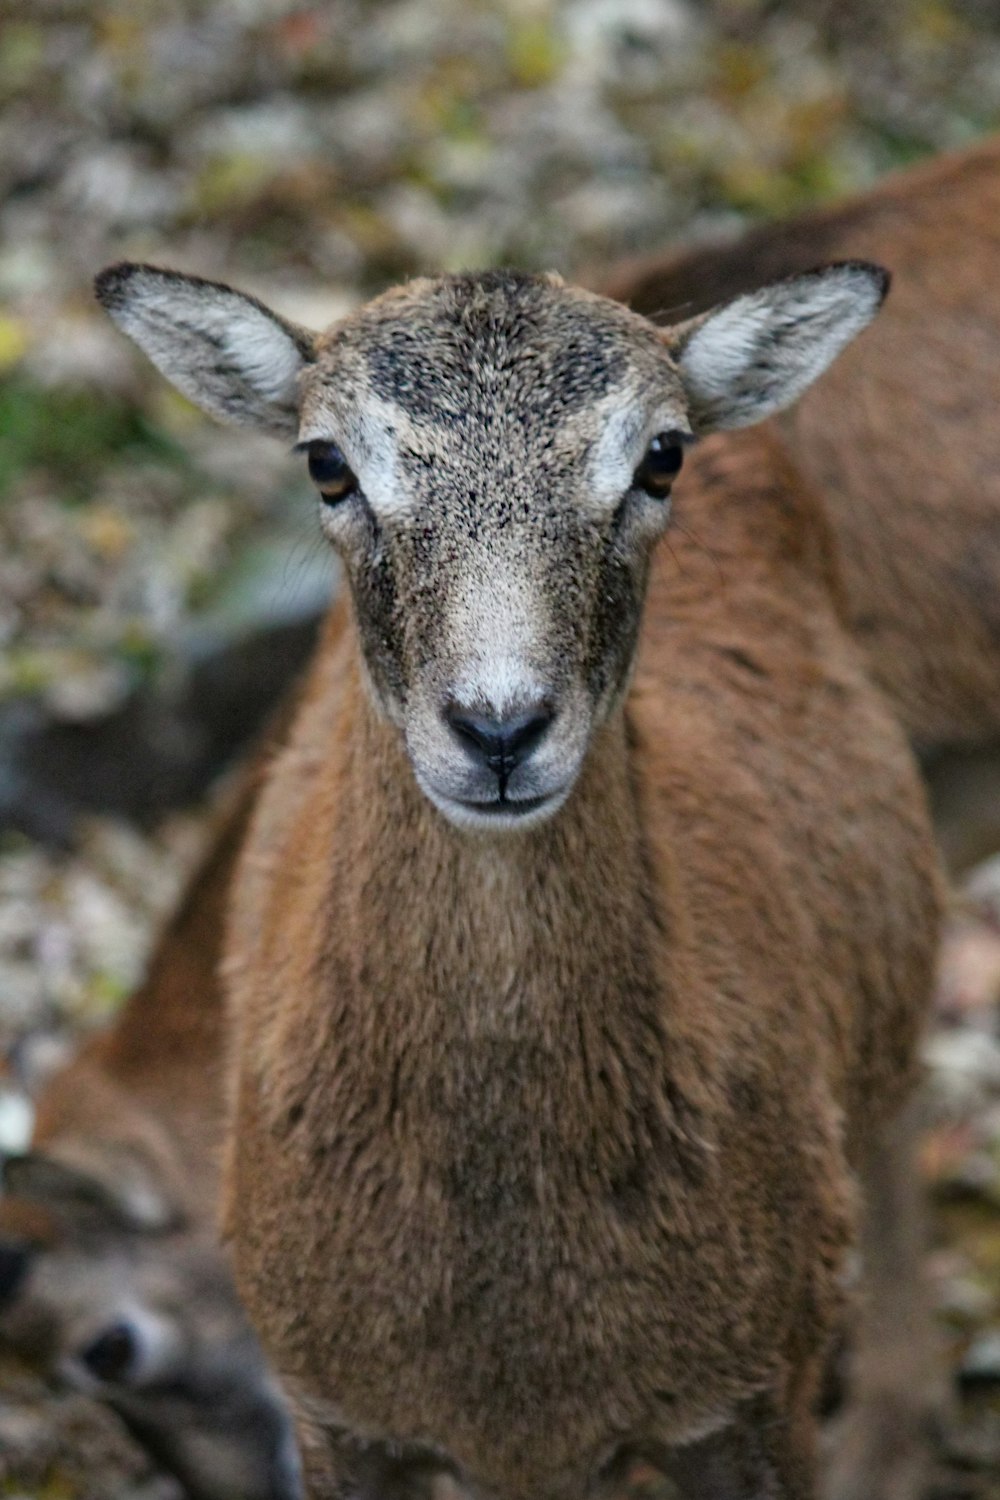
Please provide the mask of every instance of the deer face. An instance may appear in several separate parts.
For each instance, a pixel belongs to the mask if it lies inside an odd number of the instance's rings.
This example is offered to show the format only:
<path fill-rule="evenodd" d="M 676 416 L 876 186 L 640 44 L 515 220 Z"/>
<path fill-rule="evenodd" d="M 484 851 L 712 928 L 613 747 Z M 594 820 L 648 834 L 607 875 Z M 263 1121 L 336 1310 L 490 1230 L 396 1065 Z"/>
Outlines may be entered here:
<path fill-rule="evenodd" d="M 791 402 L 874 315 L 886 287 L 883 272 L 852 263 L 795 278 L 665 332 L 606 299 L 564 286 L 557 278 L 496 273 L 422 280 L 381 297 L 316 340 L 231 290 L 141 267 L 115 267 L 99 280 L 99 295 L 117 320 L 181 388 L 215 414 L 297 437 L 320 494 L 321 525 L 347 566 L 372 700 L 402 733 L 417 782 L 444 815 L 459 826 L 521 827 L 555 812 L 570 793 L 593 734 L 624 693 L 634 651 L 651 548 L 670 522 L 670 490 L 688 442 L 708 431 L 757 421 Z"/>
<path fill-rule="evenodd" d="M 298 1500 L 300 1489 L 295 1445 L 284 1405 L 236 1297 L 220 1249 L 207 1238 L 179 1227 L 157 1230 L 135 1219 L 113 1184 L 37 1153 L 7 1161 L 0 1217 L 0 1343 L 43 1372 L 111 1407 L 154 1460 L 180 1480 L 191 1500 Z"/>
<path fill-rule="evenodd" d="M 665 344 L 649 325 L 613 304 L 539 280 L 498 276 L 420 283 L 377 302 L 332 334 L 302 381 L 301 436 L 320 490 L 322 527 L 346 561 L 373 694 L 382 711 L 401 727 L 419 785 L 447 816 L 460 823 L 522 823 L 554 810 L 571 789 L 593 730 L 622 692 L 633 651 L 650 548 L 668 521 L 670 484 L 691 431 L 682 389 Z M 641 476 L 653 443 L 663 452 L 664 479 Z"/>

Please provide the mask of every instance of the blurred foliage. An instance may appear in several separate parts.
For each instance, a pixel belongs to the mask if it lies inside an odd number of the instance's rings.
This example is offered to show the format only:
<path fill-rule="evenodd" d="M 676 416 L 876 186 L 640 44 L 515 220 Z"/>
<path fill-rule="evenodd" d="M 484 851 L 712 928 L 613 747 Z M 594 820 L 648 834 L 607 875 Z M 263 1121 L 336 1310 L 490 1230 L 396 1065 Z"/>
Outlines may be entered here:
<path fill-rule="evenodd" d="M 10 378 L 0 389 L 0 503 L 5 499 L 22 471 L 34 470 L 71 500 L 91 499 L 109 452 L 127 463 L 144 458 L 163 463 L 184 464 L 184 452 L 130 400 L 104 392 L 62 387 L 47 388 L 23 378 Z M 120 552 L 125 537 L 120 521 L 98 511 L 87 527 L 104 550 Z"/>

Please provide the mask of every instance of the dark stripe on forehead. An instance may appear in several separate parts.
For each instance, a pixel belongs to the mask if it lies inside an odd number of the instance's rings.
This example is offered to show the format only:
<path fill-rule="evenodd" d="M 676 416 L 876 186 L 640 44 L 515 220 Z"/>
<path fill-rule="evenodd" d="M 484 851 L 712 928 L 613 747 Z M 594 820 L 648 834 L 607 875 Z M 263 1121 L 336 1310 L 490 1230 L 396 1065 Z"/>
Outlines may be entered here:
<path fill-rule="evenodd" d="M 542 282 L 504 272 L 478 278 L 453 277 L 441 282 L 426 303 L 400 310 L 399 321 L 383 319 L 371 331 L 371 343 L 364 350 L 372 391 L 381 398 L 396 403 L 414 420 L 452 428 L 490 421 L 502 413 L 568 415 L 605 394 L 623 376 L 627 357 L 612 329 L 596 325 L 592 308 L 577 307 Z"/>

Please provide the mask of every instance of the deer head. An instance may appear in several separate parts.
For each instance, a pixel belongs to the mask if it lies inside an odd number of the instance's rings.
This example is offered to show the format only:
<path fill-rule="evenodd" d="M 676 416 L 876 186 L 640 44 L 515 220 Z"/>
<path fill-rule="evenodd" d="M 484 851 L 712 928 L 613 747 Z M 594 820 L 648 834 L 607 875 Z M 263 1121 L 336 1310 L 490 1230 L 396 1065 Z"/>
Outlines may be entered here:
<path fill-rule="evenodd" d="M 289 438 L 304 453 L 319 494 L 320 526 L 346 565 L 374 708 L 400 729 L 419 786 L 452 824 L 471 829 L 518 829 L 553 814 L 570 793 L 594 733 L 622 699 L 633 657 L 651 549 L 670 521 L 670 492 L 689 444 L 716 430 L 754 424 L 791 403 L 874 316 L 888 286 L 885 272 L 865 263 L 844 263 L 769 286 L 673 328 L 661 329 L 612 301 L 567 286 L 557 277 L 491 273 L 417 280 L 378 299 L 316 337 L 228 287 L 145 266 L 116 265 L 98 277 L 98 296 L 113 317 L 178 388 L 213 415 Z"/>
<path fill-rule="evenodd" d="M 118 1163 L 93 1161 L 86 1170 L 43 1152 L 32 1152 L 4 1163 L 0 1224 L 0 1342 L 60 1381 L 109 1405 L 156 1461 L 179 1478 L 193 1500 L 295 1500 L 299 1493 L 297 1456 L 283 1403 L 236 1297 L 219 1249 L 207 1235 L 190 1232 L 154 1183 L 139 1194 L 136 1175 L 123 1175 Z"/>

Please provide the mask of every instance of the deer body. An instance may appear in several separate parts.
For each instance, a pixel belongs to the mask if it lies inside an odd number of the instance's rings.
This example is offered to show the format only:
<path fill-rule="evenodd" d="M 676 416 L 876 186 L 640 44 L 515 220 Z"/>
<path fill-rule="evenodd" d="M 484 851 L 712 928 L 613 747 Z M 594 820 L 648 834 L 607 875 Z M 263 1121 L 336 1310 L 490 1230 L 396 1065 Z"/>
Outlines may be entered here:
<path fill-rule="evenodd" d="M 667 547 L 652 548 L 671 520 L 669 493 L 690 437 L 750 424 L 791 399 L 875 313 L 884 284 L 873 268 L 849 264 L 789 282 L 662 335 L 637 316 L 550 279 L 497 274 L 424 281 L 388 294 L 316 340 L 231 290 L 139 266 L 111 269 L 98 287 L 112 313 L 180 386 L 217 414 L 298 435 L 322 498 L 322 524 L 347 565 L 352 605 L 332 618 L 288 742 L 262 792 L 233 896 L 226 970 L 235 1034 L 225 1213 L 241 1292 L 296 1401 L 311 1499 L 421 1491 L 441 1475 L 473 1495 L 552 1500 L 600 1487 L 633 1458 L 646 1458 L 698 1497 L 808 1497 L 815 1488 L 813 1397 L 840 1307 L 857 1209 L 855 1173 L 879 1124 L 904 1096 L 933 965 L 938 893 L 925 809 L 903 735 L 868 680 L 846 627 L 823 511 L 767 436 L 707 437 L 680 483 Z"/>
<path fill-rule="evenodd" d="M 397 745 L 367 708 L 352 636 L 319 657 L 305 714 L 264 795 L 230 943 L 241 1061 L 227 1210 L 241 1284 L 266 1339 L 318 1427 L 441 1451 L 491 1494 L 579 1493 L 624 1442 L 660 1447 L 712 1431 L 724 1410 L 795 1382 L 803 1449 L 782 1476 L 790 1494 L 805 1493 L 810 1399 L 799 1342 L 817 1363 L 839 1306 L 838 1275 L 854 1229 L 857 1138 L 898 1098 L 925 993 L 935 925 L 920 801 L 899 735 L 866 683 L 835 616 L 817 516 L 773 481 L 767 443 L 746 439 L 696 465 L 711 492 L 714 463 L 739 465 L 742 499 L 710 531 L 720 566 L 739 558 L 740 580 L 719 593 L 710 558 L 682 540 L 655 567 L 637 678 L 625 712 L 608 726 L 561 818 L 505 847 L 455 834 L 413 784 Z"/>

